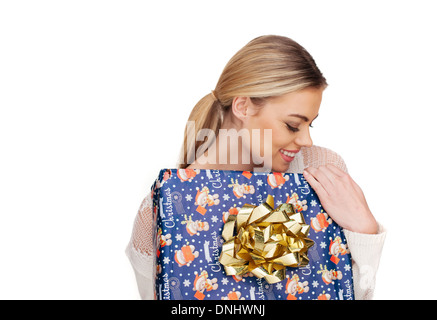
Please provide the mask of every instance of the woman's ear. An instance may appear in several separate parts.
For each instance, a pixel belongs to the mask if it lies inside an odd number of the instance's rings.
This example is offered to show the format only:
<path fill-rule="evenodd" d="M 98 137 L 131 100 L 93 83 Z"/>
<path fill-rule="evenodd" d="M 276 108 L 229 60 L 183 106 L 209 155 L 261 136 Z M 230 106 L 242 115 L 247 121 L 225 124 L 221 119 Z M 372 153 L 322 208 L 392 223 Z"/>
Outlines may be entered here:
<path fill-rule="evenodd" d="M 247 118 L 248 114 L 249 102 L 249 98 L 247 97 L 236 97 L 233 99 L 232 106 L 232 112 L 235 117 L 240 120 L 244 122 Z"/>

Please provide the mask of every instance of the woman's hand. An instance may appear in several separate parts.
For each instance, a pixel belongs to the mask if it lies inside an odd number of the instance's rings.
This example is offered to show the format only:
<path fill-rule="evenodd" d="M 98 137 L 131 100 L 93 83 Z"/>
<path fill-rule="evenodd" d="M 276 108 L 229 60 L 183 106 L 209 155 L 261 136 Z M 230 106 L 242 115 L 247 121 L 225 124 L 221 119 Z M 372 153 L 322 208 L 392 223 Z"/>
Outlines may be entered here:
<path fill-rule="evenodd" d="M 364 195 L 361 189 L 350 176 L 349 174 L 330 164 L 316 168 L 310 166 L 304 170 L 304 177 L 316 192 L 324 209 L 331 218 L 339 225 L 345 229 L 355 232 L 362 233 L 373 234 L 377 233 L 378 225 L 368 206 Z"/>

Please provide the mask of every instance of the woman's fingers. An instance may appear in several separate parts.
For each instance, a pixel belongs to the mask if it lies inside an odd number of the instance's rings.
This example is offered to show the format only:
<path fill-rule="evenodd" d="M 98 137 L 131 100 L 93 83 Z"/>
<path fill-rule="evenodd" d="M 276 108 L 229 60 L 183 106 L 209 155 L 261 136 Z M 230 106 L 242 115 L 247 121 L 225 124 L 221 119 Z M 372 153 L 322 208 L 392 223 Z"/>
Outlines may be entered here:
<path fill-rule="evenodd" d="M 377 226 L 374 218 L 368 206 L 363 193 L 361 189 L 350 176 L 349 174 L 332 165 L 328 165 L 317 168 L 309 167 L 304 170 L 304 176 L 305 178 L 317 194 L 323 207 L 333 220 L 337 222 L 342 227 L 352 231 L 364 233 L 374 233 Z"/>
<path fill-rule="evenodd" d="M 307 167 L 303 172 L 304 177 L 315 191 L 319 197 L 320 198 L 324 198 L 322 197 L 327 196 L 327 192 L 321 183 L 313 176 L 312 172 L 314 172 L 314 168 L 310 167 Z"/>
<path fill-rule="evenodd" d="M 337 167 L 331 164 L 327 164 L 327 167 L 335 174 L 340 178 L 344 179 L 345 180 L 349 180 L 348 183 L 352 184 L 353 188 L 355 188 L 358 192 L 362 192 L 361 188 L 358 185 L 349 175 L 349 174 L 343 171 Z"/>
<path fill-rule="evenodd" d="M 334 183 L 335 185 L 335 177 L 333 173 L 330 170 L 323 166 L 321 166 L 317 168 L 311 167 L 306 168 L 306 169 L 323 187 L 327 193 L 328 194 L 329 194 L 329 190 L 332 190 L 333 186 Z"/>
<path fill-rule="evenodd" d="M 326 179 L 329 180 L 330 184 L 330 188 L 335 184 L 337 183 L 340 176 L 329 167 L 327 166 L 319 166 L 318 170 L 326 176 Z"/>

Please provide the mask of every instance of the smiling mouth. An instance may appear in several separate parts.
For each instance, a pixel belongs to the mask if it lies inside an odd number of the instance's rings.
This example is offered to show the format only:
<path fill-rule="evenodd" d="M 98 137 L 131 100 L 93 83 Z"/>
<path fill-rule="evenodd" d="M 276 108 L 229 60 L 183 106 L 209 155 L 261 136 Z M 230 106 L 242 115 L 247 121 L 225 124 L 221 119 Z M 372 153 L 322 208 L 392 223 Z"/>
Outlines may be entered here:
<path fill-rule="evenodd" d="M 290 157 L 294 157 L 296 154 L 300 152 L 300 150 L 294 150 L 280 149 L 279 151 L 283 154 L 284 154 Z"/>
<path fill-rule="evenodd" d="M 280 152 L 285 155 L 289 157 L 293 157 L 295 156 L 297 152 L 293 152 L 287 151 L 283 149 L 280 149 Z"/>
<path fill-rule="evenodd" d="M 279 149 L 281 156 L 285 162 L 290 162 L 294 159 L 295 155 L 301 150 L 291 150 Z"/>

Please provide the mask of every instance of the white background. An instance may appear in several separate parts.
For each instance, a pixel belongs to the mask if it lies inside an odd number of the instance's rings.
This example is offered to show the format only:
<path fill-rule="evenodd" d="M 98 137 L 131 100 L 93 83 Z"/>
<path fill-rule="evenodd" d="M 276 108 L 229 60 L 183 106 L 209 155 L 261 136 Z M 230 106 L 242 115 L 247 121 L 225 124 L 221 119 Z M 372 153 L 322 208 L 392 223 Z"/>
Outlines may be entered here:
<path fill-rule="evenodd" d="M 436 197 L 435 140 L 437 49 L 435 35 L 437 28 L 434 1 L 294 1 L 16 1 L 0 2 L 0 299 L 139 299 L 135 279 L 124 250 L 129 240 L 134 219 L 140 204 L 161 167 L 174 167 L 182 140 L 185 121 L 196 102 L 214 88 L 224 66 L 233 54 L 253 38 L 267 34 L 280 34 L 296 40 L 312 54 L 329 83 L 312 134 L 314 144 L 332 149 L 343 157 L 354 180 L 360 185 L 375 216 L 388 230 L 378 273 L 375 299 L 436 299 Z"/>

